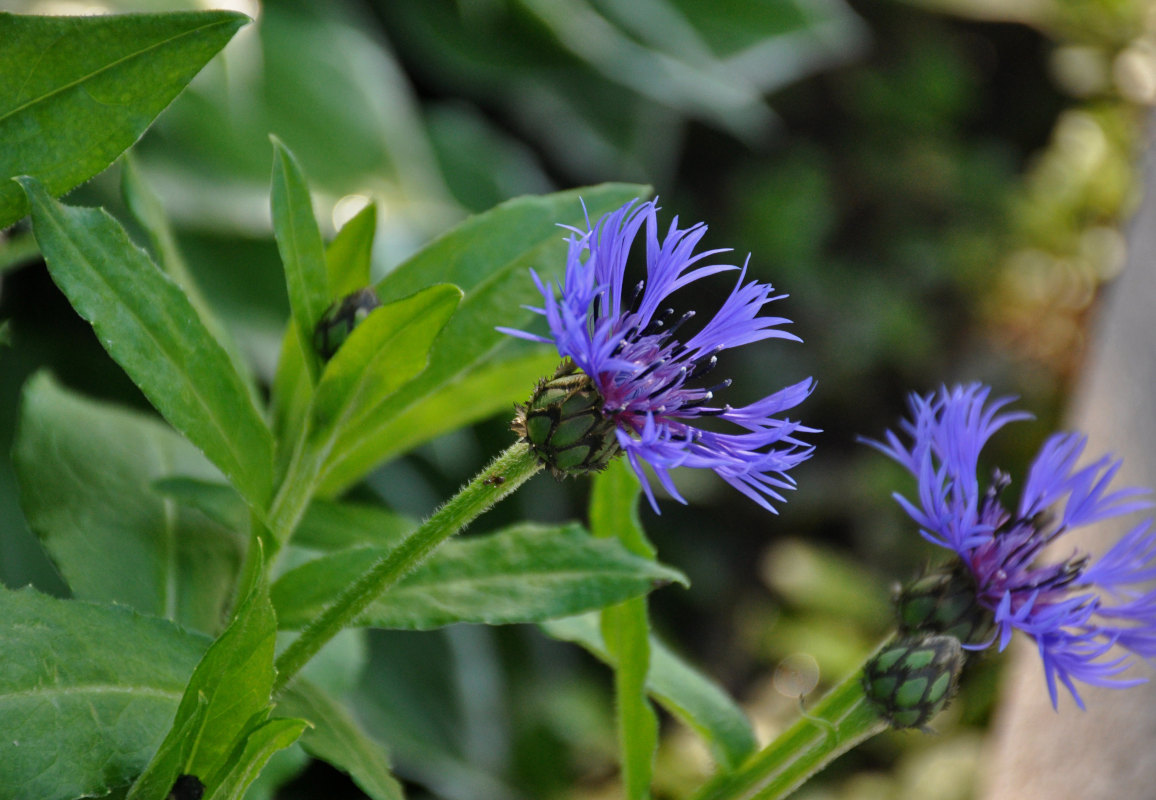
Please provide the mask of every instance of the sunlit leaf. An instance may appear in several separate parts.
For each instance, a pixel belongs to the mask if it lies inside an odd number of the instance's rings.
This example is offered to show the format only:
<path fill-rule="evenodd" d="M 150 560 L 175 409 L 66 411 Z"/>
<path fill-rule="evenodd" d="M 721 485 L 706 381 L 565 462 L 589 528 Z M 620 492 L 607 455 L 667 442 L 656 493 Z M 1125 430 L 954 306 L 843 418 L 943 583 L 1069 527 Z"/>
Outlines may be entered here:
<path fill-rule="evenodd" d="M 153 120 L 249 18 L 233 12 L 213 11 L 193 13 L 39 17 L 0 13 L 0 73 L 7 77 L 0 84 L 0 211 L 0 229 L 16 221 L 29 212 L 24 193 L 6 178 L 29 174 L 39 179 L 51 195 L 60 195 L 106 168 L 147 129 Z"/>
<path fill-rule="evenodd" d="M 291 322 L 282 338 L 281 350 L 272 388 L 272 414 L 275 433 L 286 441 L 295 441 L 303 424 L 314 390 L 305 365 L 305 353 L 294 326 Z M 376 205 L 370 204 L 346 224 L 327 248 L 325 256 L 330 297 L 339 298 L 369 284 L 371 252 L 376 223 Z"/>

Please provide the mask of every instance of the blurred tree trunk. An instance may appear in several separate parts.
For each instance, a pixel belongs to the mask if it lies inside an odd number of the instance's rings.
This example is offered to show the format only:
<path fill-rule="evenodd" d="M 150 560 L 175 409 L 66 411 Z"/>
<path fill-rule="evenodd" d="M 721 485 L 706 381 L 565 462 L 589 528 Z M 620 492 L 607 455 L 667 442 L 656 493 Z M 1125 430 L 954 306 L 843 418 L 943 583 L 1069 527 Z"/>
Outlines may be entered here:
<path fill-rule="evenodd" d="M 1020 800 L 1078 798 L 1082 800 L 1156 799 L 1156 668 L 1139 662 L 1127 677 L 1147 677 L 1150 683 L 1130 689 L 1080 688 L 1088 710 L 1082 713 L 1061 688 L 1059 712 L 1051 707 L 1037 653 L 1022 639 L 1013 649 L 986 763 L 984 800 Z M 1130 227 L 1126 269 L 1106 294 L 1071 415 L 1070 427 L 1089 434 L 1089 455 L 1110 451 L 1125 461 L 1115 485 L 1156 486 L 1156 148 L 1150 148 L 1145 161 L 1145 198 Z M 1074 545 L 1099 555 L 1127 528 L 1118 520 L 1080 532 L 1078 541 L 1065 536 L 1056 555 L 1069 556 Z"/>

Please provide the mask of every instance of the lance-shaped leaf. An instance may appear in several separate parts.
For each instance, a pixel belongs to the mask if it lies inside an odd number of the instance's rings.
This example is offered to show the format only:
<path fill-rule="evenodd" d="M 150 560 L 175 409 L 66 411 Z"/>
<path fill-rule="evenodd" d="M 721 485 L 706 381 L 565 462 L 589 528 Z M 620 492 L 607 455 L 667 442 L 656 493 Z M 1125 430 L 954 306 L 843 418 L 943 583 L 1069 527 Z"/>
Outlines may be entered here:
<path fill-rule="evenodd" d="M 259 581 L 241 604 L 231 623 L 200 660 L 186 687 L 170 729 L 155 758 L 128 794 L 129 800 L 162 800 L 180 773 L 194 775 L 204 782 L 209 794 L 215 789 L 214 776 L 220 777 L 227 768 L 234 750 L 253 729 L 254 717 L 269 710 L 274 671 L 273 665 L 276 631 L 276 622 L 265 582 Z M 202 720 L 195 732 L 196 745 L 182 764 L 170 756 L 176 741 L 189 735 L 189 719 L 195 716 Z"/>
<path fill-rule="evenodd" d="M 219 630 L 240 559 L 241 540 L 228 528 L 153 491 L 152 483 L 159 478 L 177 475 L 219 480 L 219 474 L 194 447 L 156 417 L 100 403 L 75 395 L 41 372 L 26 383 L 13 456 L 25 516 L 76 597 L 81 599 L 124 603 L 144 613 L 167 618 L 208 634 Z M 231 489 L 227 489 L 244 514 L 245 504 Z"/>
<path fill-rule="evenodd" d="M 208 697 L 202 693 L 198 695 L 193 708 L 184 715 L 179 727 L 167 735 L 146 767 L 129 789 L 126 796 L 154 798 L 164 797 L 168 800 L 168 793 L 182 784 L 198 785 L 203 789 L 204 784 L 200 777 L 183 772 L 185 765 L 189 763 L 194 752 L 199 743 L 199 735 L 204 725 L 209 703 Z"/>
<path fill-rule="evenodd" d="M 220 344 L 208 332 L 184 292 L 130 241 L 123 228 L 103 210 L 67 207 L 53 200 L 36 180 L 21 178 L 32 204 L 34 229 L 52 277 L 80 315 L 91 323 L 102 344 L 167 420 L 207 455 L 254 508 L 264 510 L 271 492 L 273 463 L 273 439 L 247 388 Z"/>
<path fill-rule="evenodd" d="M 13 592 L 0 587 L 0 651 L 4 656 L 0 674 L 0 717 L 4 722 L 0 745 L 0 783 L 4 796 L 19 800 L 63 800 L 104 794 L 138 775 L 165 735 L 189 677 L 210 640 L 184 631 L 168 621 L 139 615 L 127 608 L 52 598 L 28 589 Z"/>
<path fill-rule="evenodd" d="M 401 800 L 403 792 L 391 773 L 384 746 L 369 737 L 345 707 L 331 695 L 305 680 L 297 680 L 286 692 L 277 704 L 277 713 L 307 720 L 311 725 L 300 743 L 311 754 L 348 773 L 357 785 L 374 800 Z"/>
<path fill-rule="evenodd" d="M 274 233 L 284 267 L 293 323 L 301 347 L 306 354 L 305 363 L 310 375 L 315 379 L 318 369 L 318 358 L 312 351 L 314 328 L 333 298 L 329 290 L 324 246 L 318 224 L 314 215 L 309 189 L 302 171 L 294 156 L 273 136 L 274 156 L 272 176 L 271 201 Z"/>
<path fill-rule="evenodd" d="M 526 400 L 539 379 L 553 373 L 559 362 L 558 352 L 552 348 L 524 348 L 502 352 L 502 357 L 467 372 L 426 396 L 421 403 L 411 405 L 390 418 L 374 424 L 375 435 L 382 446 L 380 456 L 382 460 L 404 453 L 439 436 L 504 412 L 512 419 L 515 404 Z"/>
<path fill-rule="evenodd" d="M 427 366 L 430 347 L 459 302 L 462 292 L 455 286 L 440 283 L 407 298 L 375 309 L 357 326 L 326 366 L 311 403 L 305 442 L 298 445 L 269 514 L 269 526 L 278 541 L 284 542 L 296 527 L 309 499 L 313 496 L 326 459 L 341 455 L 333 446 L 345 431 L 357 431 L 372 424 L 372 418 L 384 401 L 402 388 Z"/>
<path fill-rule="evenodd" d="M 206 783 L 205 800 L 242 800 L 247 789 L 259 775 L 262 768 L 275 753 L 293 744 L 308 726 L 305 720 L 280 718 L 266 719 L 267 712 L 259 712 L 242 733 L 234 750 L 216 773 Z"/>
<path fill-rule="evenodd" d="M 22 191 L 6 179 L 22 175 L 36 176 L 52 195 L 60 195 L 105 169 L 148 128 L 155 118 L 249 18 L 233 12 L 213 11 L 194 13 L 39 17 L 0 13 L 0 73 L 6 77 L 0 84 L 0 157 L 0 229 L 25 216 L 29 208 Z"/>
<path fill-rule="evenodd" d="M 371 271 L 373 243 L 377 224 L 377 209 L 375 203 L 370 203 L 345 223 L 326 250 L 325 256 L 330 296 L 342 297 L 369 284 Z"/>
<path fill-rule="evenodd" d="M 298 337 L 295 323 L 291 322 L 282 338 L 282 347 L 272 388 L 272 414 L 275 433 L 285 441 L 294 441 L 298 435 L 314 392 L 314 386 L 305 363 L 305 352 Z M 370 204 L 345 224 L 326 250 L 325 257 L 330 297 L 341 298 L 369 284 L 373 240 L 376 227 L 376 205 Z"/>
<path fill-rule="evenodd" d="M 461 622 L 500 624 L 538 621 L 566 616 L 580 609 L 600 608 L 646 592 L 670 582 L 686 583 L 680 572 L 628 553 L 617 541 L 592 539 L 579 525 L 555 527 L 521 524 L 487 536 L 449 542 L 432 555 L 428 561 L 371 604 L 358 619 L 358 624 L 376 627 L 424 630 Z M 271 589 L 281 628 L 294 629 L 306 624 L 355 579 L 389 551 L 382 548 L 362 548 L 318 558 L 284 574 Z"/>
<path fill-rule="evenodd" d="M 679 657 L 652 635 L 650 643 L 650 666 L 646 684 L 649 691 L 660 704 L 703 737 L 718 763 L 728 770 L 735 769 L 756 748 L 756 741 L 748 720 L 730 697 L 717 684 Z M 554 638 L 579 644 L 604 662 L 614 665 L 601 633 L 599 614 L 586 614 L 542 623 L 543 630 Z"/>
<path fill-rule="evenodd" d="M 533 315 L 521 306 L 541 303 L 528 271 L 532 266 L 545 280 L 562 275 L 567 250 L 560 225 L 583 225 L 588 211 L 592 220 L 636 197 L 648 194 L 647 187 L 624 184 L 608 184 L 554 194 L 515 199 L 467 220 L 424 248 L 378 283 L 377 290 L 382 302 L 404 297 L 437 280 L 453 283 L 466 292 L 461 305 L 430 355 L 430 365 L 418 380 L 375 410 L 365 427 L 345 432 L 335 451 L 341 454 L 328 466 L 322 490 L 332 494 L 360 479 L 387 455 L 395 453 L 391 422 L 457 381 L 461 381 L 491 361 L 511 338 L 494 330 L 499 325 L 517 327 L 529 324 Z M 512 387 L 499 398 L 501 407 L 526 398 L 534 386 Z"/>
<path fill-rule="evenodd" d="M 340 452 L 331 452 L 332 443 L 348 432 L 355 436 L 359 430 L 373 425 L 376 412 L 402 387 L 426 368 L 433 343 L 461 301 L 462 293 L 458 287 L 439 283 L 410 296 L 375 309 L 356 327 L 326 367 L 316 391 L 311 411 L 310 442 L 315 451 L 339 458 Z"/>
<path fill-rule="evenodd" d="M 214 313 L 188 268 L 180 251 L 175 234 L 159 198 L 145 181 L 130 152 L 122 160 L 121 192 L 126 205 L 136 221 L 146 234 L 158 264 L 183 290 L 213 337 L 225 348 L 238 375 L 242 377 L 251 395 L 257 403 L 259 393 L 251 368 L 228 329 Z"/>

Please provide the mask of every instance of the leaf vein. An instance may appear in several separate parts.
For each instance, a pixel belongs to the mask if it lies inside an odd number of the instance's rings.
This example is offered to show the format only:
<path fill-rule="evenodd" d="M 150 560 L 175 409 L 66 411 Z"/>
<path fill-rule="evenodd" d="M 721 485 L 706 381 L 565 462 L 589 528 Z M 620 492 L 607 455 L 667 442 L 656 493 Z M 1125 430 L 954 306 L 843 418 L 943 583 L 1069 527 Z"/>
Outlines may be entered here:
<path fill-rule="evenodd" d="M 149 46 L 128 54 L 68 83 L 57 87 L 49 92 L 33 98 L 3 114 L 0 114 L 0 123 L 32 106 L 47 100 L 122 64 L 156 49 L 177 41 L 182 38 L 200 33 L 205 30 L 230 22 L 230 19 L 208 23 L 155 43 Z M 42 50 L 37 66 L 51 48 L 64 38 L 66 34 L 59 37 Z M 26 85 L 34 71 L 28 71 L 24 82 Z"/>

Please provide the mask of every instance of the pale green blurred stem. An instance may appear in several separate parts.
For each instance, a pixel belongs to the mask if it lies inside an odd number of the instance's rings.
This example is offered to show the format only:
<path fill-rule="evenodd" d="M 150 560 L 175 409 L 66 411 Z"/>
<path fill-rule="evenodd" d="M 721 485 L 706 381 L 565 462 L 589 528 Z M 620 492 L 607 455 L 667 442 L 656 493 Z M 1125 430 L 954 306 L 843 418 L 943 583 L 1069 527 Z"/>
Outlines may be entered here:
<path fill-rule="evenodd" d="M 775 800 L 786 797 L 838 756 L 888 728 L 888 724 L 865 695 L 861 683 L 861 673 L 857 671 L 830 691 L 820 702 L 772 742 L 752 756 L 734 772 L 719 776 L 708 783 L 693 796 L 691 800 Z"/>
<path fill-rule="evenodd" d="M 275 694 L 285 688 L 312 657 L 339 632 L 352 623 L 367 606 L 421 562 L 434 549 L 513 491 L 543 467 L 525 442 L 517 442 L 499 456 L 457 494 L 437 510 L 434 514 L 338 597 L 276 660 L 277 675 L 274 690 Z"/>

